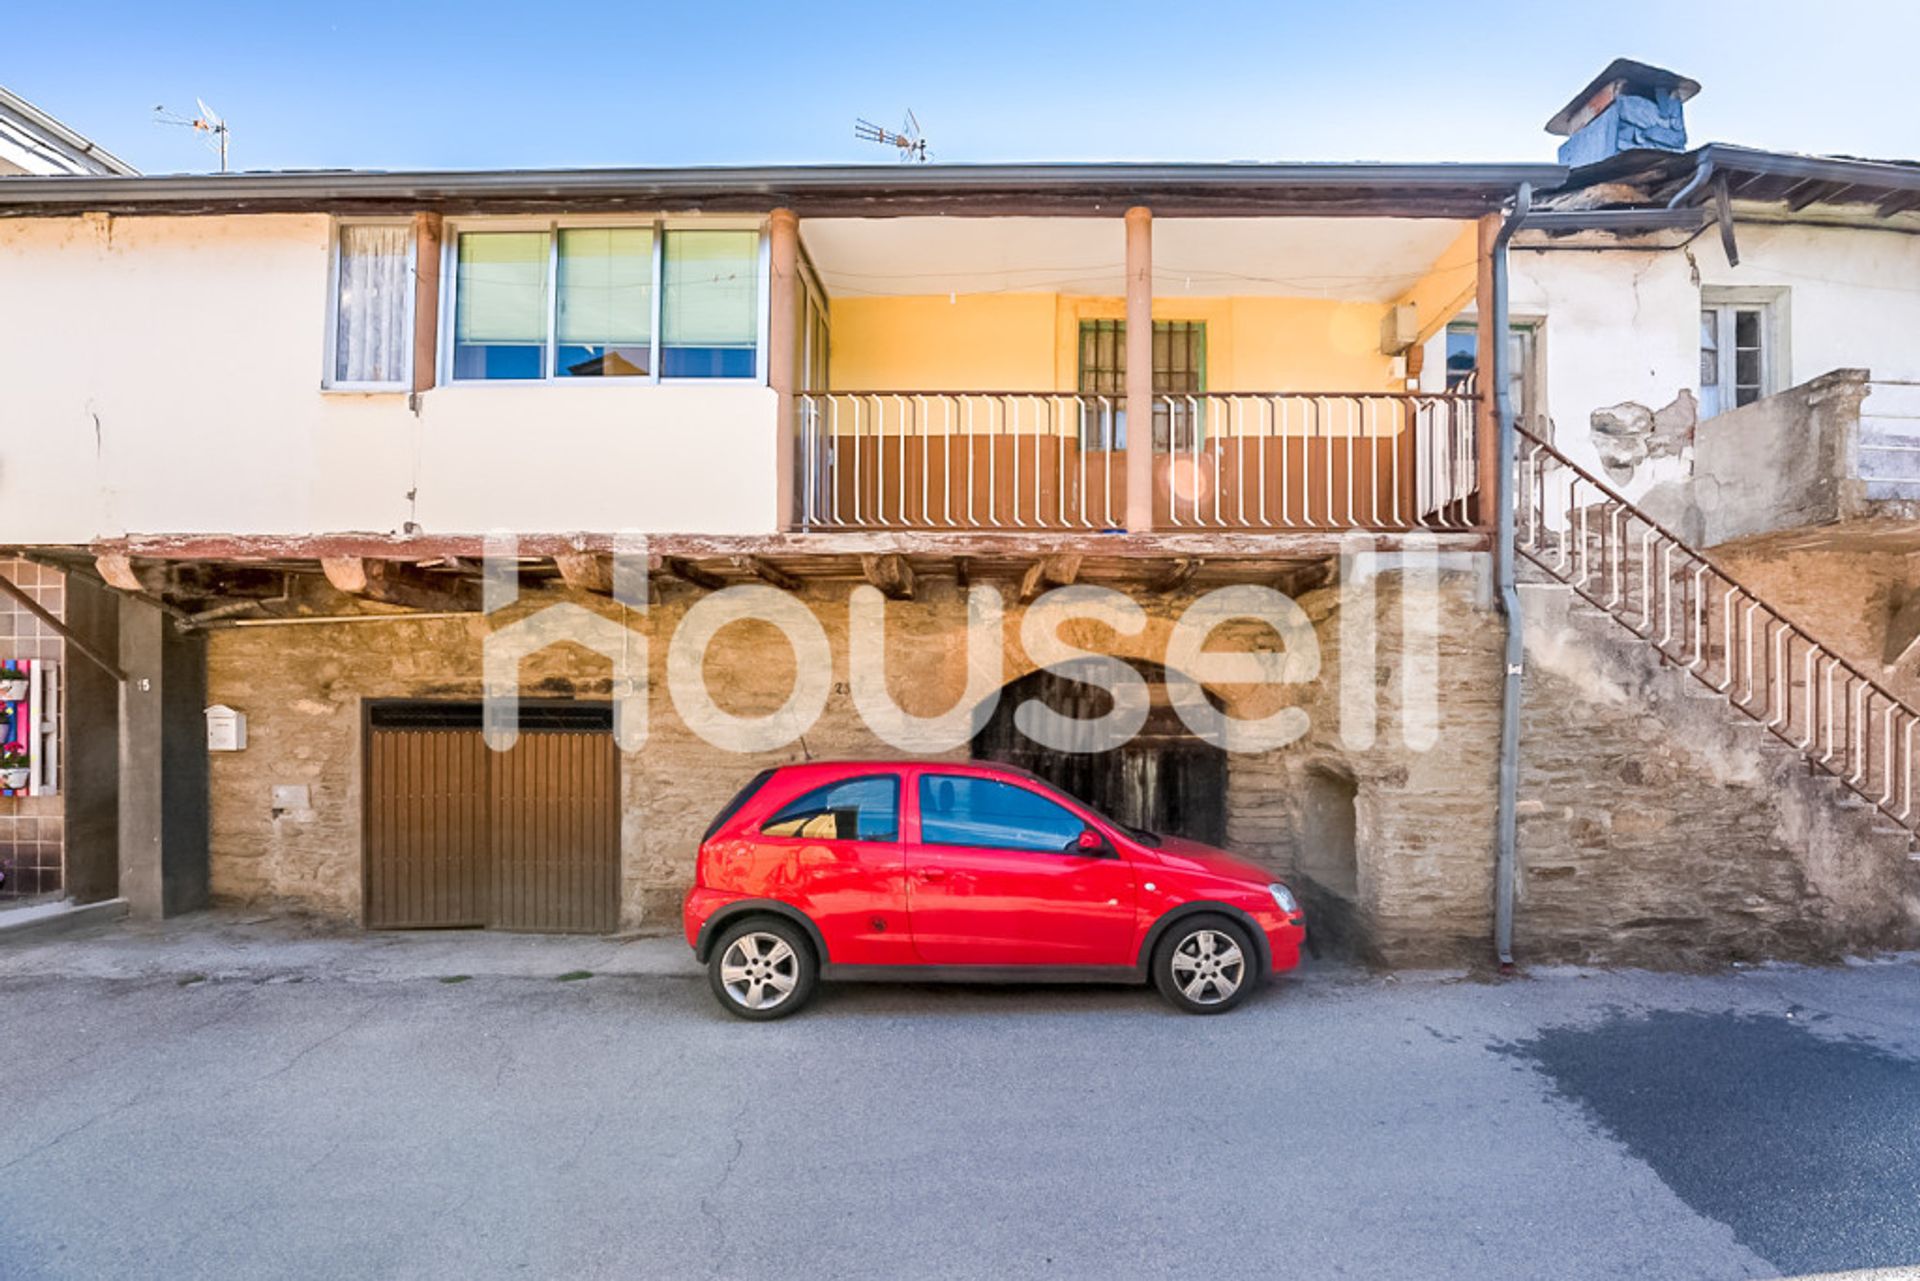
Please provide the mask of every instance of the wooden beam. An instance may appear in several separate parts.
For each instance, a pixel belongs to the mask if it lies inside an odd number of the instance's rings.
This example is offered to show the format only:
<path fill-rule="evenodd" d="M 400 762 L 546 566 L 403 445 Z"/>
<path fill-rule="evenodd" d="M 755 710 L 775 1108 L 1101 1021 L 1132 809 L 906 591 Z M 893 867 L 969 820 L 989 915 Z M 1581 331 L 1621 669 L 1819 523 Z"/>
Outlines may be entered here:
<path fill-rule="evenodd" d="M 398 561 L 352 557 L 326 557 L 321 560 L 322 569 L 330 584 L 340 592 L 372 601 L 428 612 L 478 612 L 481 604 L 480 586 L 469 579 L 437 576 Z"/>
<path fill-rule="evenodd" d="M 1073 550 L 1102 558 L 1200 556 L 1209 559 L 1256 556 L 1306 559 L 1339 554 L 1344 534 L 1339 530 L 1169 530 L 1143 537 L 1122 533 L 1093 535 L 1075 530 L 962 530 L 844 531 L 739 535 L 675 533 L 649 535 L 648 547 L 665 560 L 709 559 L 748 555 L 777 557 L 842 556 L 889 552 L 933 558 L 986 557 L 1023 560 Z M 206 560 L 230 562 L 313 560 L 329 557 L 373 557 L 418 561 L 447 556 L 484 557 L 488 539 L 482 534 L 406 535 L 329 533 L 292 535 L 154 534 L 105 539 L 63 549 L 96 554 L 115 553 L 157 560 Z M 1478 552 L 1488 549 L 1484 532 L 1372 530 L 1376 551 L 1402 551 L 1410 536 L 1444 551 Z M 585 550 L 614 553 L 622 540 L 614 534 L 535 534 L 518 539 L 522 556 L 553 556 Z M 8 545 L 3 554 L 26 553 L 32 549 Z"/>
<path fill-rule="evenodd" d="M 1496 522 L 1495 500 L 1499 478 L 1497 389 L 1493 380 L 1493 361 L 1497 343 L 1505 343 L 1505 335 L 1497 334 L 1494 307 L 1495 248 L 1502 221 L 1499 214 L 1488 214 L 1478 222 L 1476 270 L 1476 390 L 1478 397 L 1475 417 L 1478 460 L 1478 490 L 1475 509 L 1475 524 L 1490 529 Z"/>
<path fill-rule="evenodd" d="M 671 577 L 710 591 L 720 590 L 728 586 L 727 581 L 718 575 L 704 569 L 684 558 L 676 557 L 664 557 L 660 567 Z"/>
<path fill-rule="evenodd" d="M 614 590 L 612 560 L 608 555 L 586 552 L 557 554 L 554 559 L 562 580 L 571 588 L 603 596 L 612 596 Z"/>
<path fill-rule="evenodd" d="M 121 591 L 143 594 L 157 595 L 165 588 L 166 572 L 164 568 L 143 568 L 135 566 L 131 556 L 120 553 L 104 553 L 95 557 L 95 570 L 107 585 Z"/>
<path fill-rule="evenodd" d="M 412 391 L 417 394 L 432 388 L 437 381 L 437 350 L 443 221 L 440 213 L 420 212 L 414 214 L 413 221 L 415 286 L 413 324 Z"/>
<path fill-rule="evenodd" d="M 1019 589 L 1019 601 L 1026 602 L 1033 600 L 1045 589 L 1072 585 L 1077 579 L 1083 556 L 1077 552 L 1066 552 L 1048 556 L 1035 561 L 1024 574 Z"/>
<path fill-rule="evenodd" d="M 799 478 L 797 468 L 795 394 L 798 381 L 800 310 L 803 288 L 799 279 L 797 215 L 789 208 L 775 208 L 769 216 L 769 258 L 768 383 L 776 396 L 776 437 L 774 459 L 776 475 L 776 528 L 784 530 L 794 526 Z"/>
<path fill-rule="evenodd" d="M 1816 203 L 1830 202 L 1851 189 L 1854 184 L 1842 182 L 1808 180 L 1789 190 L 1786 200 L 1788 210 L 1798 212 Z"/>
<path fill-rule="evenodd" d="M 1920 190 L 1897 191 L 1881 199 L 1875 207 L 1879 217 L 1889 217 L 1920 206 Z"/>
<path fill-rule="evenodd" d="M 1334 580 L 1336 563 L 1333 558 L 1297 565 L 1281 572 L 1275 579 L 1275 588 L 1283 594 L 1296 599 L 1312 591 L 1328 585 Z"/>
<path fill-rule="evenodd" d="M 788 592 L 799 593 L 804 587 L 804 580 L 761 557 L 750 556 L 735 558 L 735 563 L 770 585 Z"/>
<path fill-rule="evenodd" d="M 1177 558 L 1167 570 L 1149 582 L 1147 590 L 1160 594 L 1169 594 L 1177 592 L 1186 586 L 1202 563 L 1198 558 Z"/>
<path fill-rule="evenodd" d="M 1153 447 L 1152 272 L 1152 214 L 1146 207 L 1132 207 L 1125 212 L 1126 358 L 1125 405 L 1128 431 L 1125 452 L 1125 526 L 1131 533 L 1149 532 L 1153 525 L 1153 472 L 1155 460 Z"/>
<path fill-rule="evenodd" d="M 910 564 L 905 557 L 898 554 L 882 554 L 866 554 L 861 556 L 862 573 L 868 582 L 879 589 L 887 598 L 897 600 L 911 600 L 915 591 L 915 577 Z M 959 573 L 966 573 L 963 567 Z"/>

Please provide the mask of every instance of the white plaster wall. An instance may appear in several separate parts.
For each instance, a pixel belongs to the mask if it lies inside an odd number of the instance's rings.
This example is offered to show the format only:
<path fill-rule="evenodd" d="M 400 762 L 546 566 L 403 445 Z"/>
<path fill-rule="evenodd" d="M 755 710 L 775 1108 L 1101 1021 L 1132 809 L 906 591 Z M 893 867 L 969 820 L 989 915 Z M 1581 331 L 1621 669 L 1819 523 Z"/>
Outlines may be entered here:
<path fill-rule="evenodd" d="M 1920 236 L 1895 231 L 1743 222 L 1736 224 L 1741 264 L 1729 268 L 1713 228 L 1684 248 L 1658 251 L 1517 248 L 1512 252 L 1510 309 L 1515 318 L 1537 320 L 1545 406 L 1559 449 L 1590 470 L 1601 471 L 1589 431 L 1594 410 L 1632 400 L 1657 411 L 1684 390 L 1699 395 L 1699 311 L 1702 287 L 1755 287 L 1784 290 L 1784 345 L 1776 347 L 1778 389 L 1784 390 L 1835 368 L 1868 368 L 1876 380 L 1920 380 Z M 1654 459 L 1619 486 L 1631 499 L 1685 474 L 1691 459 Z M 1424 382 L 1437 386 L 1444 377 L 1444 338 L 1438 336 L 1428 349 Z"/>
<path fill-rule="evenodd" d="M 128 533 L 398 532 L 410 520 L 429 533 L 600 530 L 738 533 L 770 532 L 775 522 L 775 396 L 765 386 L 736 384 L 447 386 L 427 393 L 416 416 L 404 394 L 342 394 L 322 391 L 331 220 L 315 214 L 214 217 L 21 219 L 0 224 L 0 542 L 69 543 Z"/>

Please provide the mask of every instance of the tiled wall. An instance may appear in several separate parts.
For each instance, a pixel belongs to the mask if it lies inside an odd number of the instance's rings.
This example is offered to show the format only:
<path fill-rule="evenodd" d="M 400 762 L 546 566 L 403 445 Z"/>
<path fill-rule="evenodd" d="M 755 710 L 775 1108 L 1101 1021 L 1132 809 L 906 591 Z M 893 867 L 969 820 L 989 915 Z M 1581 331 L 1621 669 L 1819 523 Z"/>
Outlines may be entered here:
<path fill-rule="evenodd" d="M 0 886 L 0 900 L 56 894 L 63 888 L 64 822 L 62 797 L 0 797 L 0 869 L 7 879 Z M 62 639 L 8 596 L 0 596 L 0 657 L 36 659 L 64 664 Z M 65 597 L 63 576 L 55 570 L 16 560 L 0 560 L 0 573 L 27 590 L 42 607 L 57 617 L 64 617 Z"/>

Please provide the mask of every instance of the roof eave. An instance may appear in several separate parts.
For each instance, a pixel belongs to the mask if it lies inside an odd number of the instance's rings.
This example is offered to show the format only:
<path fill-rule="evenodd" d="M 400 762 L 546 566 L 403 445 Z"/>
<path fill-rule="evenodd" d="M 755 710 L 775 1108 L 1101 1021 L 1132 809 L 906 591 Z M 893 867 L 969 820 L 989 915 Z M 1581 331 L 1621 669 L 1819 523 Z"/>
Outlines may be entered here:
<path fill-rule="evenodd" d="M 785 204 L 816 212 L 921 213 L 931 201 L 988 213 L 1026 204 L 1042 210 L 1102 209 L 1121 200 L 1174 210 L 1250 210 L 1353 212 L 1431 209 L 1435 217 L 1497 208 L 1522 181 L 1546 188 L 1566 182 L 1568 170 L 1558 165 L 1335 165 L 1030 164 L 1026 165 L 800 166 L 653 169 L 502 170 L 455 172 L 290 172 L 124 177 L 17 177 L 0 190 L 0 214 L 26 215 L 83 210 L 141 213 L 336 209 L 383 205 L 426 209 L 533 208 L 579 205 L 766 209 Z"/>

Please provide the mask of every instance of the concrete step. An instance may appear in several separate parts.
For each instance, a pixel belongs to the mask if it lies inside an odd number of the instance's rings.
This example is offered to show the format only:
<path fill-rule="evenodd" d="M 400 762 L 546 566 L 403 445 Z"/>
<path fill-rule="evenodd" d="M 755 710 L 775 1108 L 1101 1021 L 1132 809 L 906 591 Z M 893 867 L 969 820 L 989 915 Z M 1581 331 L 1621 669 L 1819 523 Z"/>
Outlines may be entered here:
<path fill-rule="evenodd" d="M 90 925 L 119 920 L 127 916 L 129 908 L 126 900 L 118 898 L 85 904 L 63 901 L 9 909 L 0 912 L 0 945 L 27 939 L 40 939 L 58 935 Z"/>

